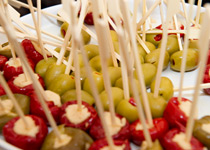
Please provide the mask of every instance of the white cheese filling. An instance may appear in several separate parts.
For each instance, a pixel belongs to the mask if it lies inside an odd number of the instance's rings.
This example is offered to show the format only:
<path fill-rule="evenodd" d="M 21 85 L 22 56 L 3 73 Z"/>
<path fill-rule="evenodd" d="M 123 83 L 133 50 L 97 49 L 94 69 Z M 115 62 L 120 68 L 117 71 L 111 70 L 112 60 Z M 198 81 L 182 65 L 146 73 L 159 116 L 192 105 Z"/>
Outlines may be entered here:
<path fill-rule="evenodd" d="M 76 104 L 71 105 L 67 106 L 65 110 L 66 112 L 66 116 L 69 120 L 71 122 L 75 124 L 78 124 L 82 122 L 88 118 L 88 116 L 89 118 L 91 114 L 88 110 L 84 105 L 82 105 L 82 109 L 80 110 L 78 110 L 78 105 Z"/>
<path fill-rule="evenodd" d="M 204 123 L 206 124 L 202 124 L 201 129 L 209 134 L 210 134 L 210 123 Z"/>
<path fill-rule="evenodd" d="M 191 150 L 192 148 L 191 149 L 191 144 L 187 142 L 186 141 L 186 134 L 182 132 L 180 132 L 180 133 L 175 135 L 172 140 L 172 141 L 177 143 L 182 149 Z"/>
<path fill-rule="evenodd" d="M 28 116 L 26 116 L 24 117 L 28 125 L 28 129 L 25 125 L 23 119 L 20 118 L 15 122 L 13 130 L 14 130 L 14 132 L 20 135 L 28 136 L 32 137 L 36 137 L 36 135 L 39 131 L 39 126 L 37 126 L 32 118 Z"/>
<path fill-rule="evenodd" d="M 114 145 L 112 149 L 111 148 L 110 146 L 106 146 L 100 149 L 103 150 L 123 150 L 125 147 L 124 143 L 123 145 L 119 146 Z"/>
<path fill-rule="evenodd" d="M 13 104 L 11 100 L 9 99 L 4 100 L 3 101 L 1 100 L 0 102 L 3 107 L 0 107 L 0 116 L 7 114 L 9 114 L 9 113 L 13 114 L 15 113 L 11 113 L 12 109 L 14 105 Z"/>
<path fill-rule="evenodd" d="M 12 66 L 16 68 L 21 66 L 21 63 L 20 58 L 16 58 L 16 60 L 15 62 L 13 58 L 10 58 L 9 61 L 6 62 L 6 64 L 9 64 L 7 65 Z"/>
<path fill-rule="evenodd" d="M 49 101 L 53 101 L 54 104 L 59 107 L 61 106 L 61 101 L 60 96 L 56 93 L 49 90 L 46 90 L 45 93 L 47 99 L 44 100 Z"/>
<path fill-rule="evenodd" d="M 25 74 L 20 74 L 14 79 L 13 83 L 17 86 L 20 87 L 24 87 L 29 85 L 32 84 L 32 80 L 27 80 Z M 35 76 L 38 80 L 39 78 L 39 77 L 36 73 Z"/>
<path fill-rule="evenodd" d="M 143 130 L 143 125 L 139 123 L 137 124 L 135 129 L 138 130 Z M 149 128 L 149 127 L 146 123 L 146 127 Z"/>
<path fill-rule="evenodd" d="M 71 141 L 72 137 L 69 136 L 65 134 L 61 134 L 60 137 L 62 139 L 60 139 L 57 137 L 55 138 L 54 147 L 56 149 L 66 145 Z"/>
<path fill-rule="evenodd" d="M 181 101 L 181 102 L 178 107 L 182 110 L 187 117 L 189 117 L 190 113 L 190 109 L 191 109 L 192 102 L 188 101 Z M 196 113 L 195 118 L 197 118 L 197 113 L 198 111 L 196 107 L 196 111 L 195 109 Z"/>
<path fill-rule="evenodd" d="M 115 116 L 115 123 L 114 125 L 111 119 L 111 115 L 110 112 L 104 112 L 104 115 L 107 126 L 111 135 L 115 135 L 116 134 L 120 131 L 123 126 L 125 126 L 126 122 L 126 119 L 124 118 L 121 119 Z"/>

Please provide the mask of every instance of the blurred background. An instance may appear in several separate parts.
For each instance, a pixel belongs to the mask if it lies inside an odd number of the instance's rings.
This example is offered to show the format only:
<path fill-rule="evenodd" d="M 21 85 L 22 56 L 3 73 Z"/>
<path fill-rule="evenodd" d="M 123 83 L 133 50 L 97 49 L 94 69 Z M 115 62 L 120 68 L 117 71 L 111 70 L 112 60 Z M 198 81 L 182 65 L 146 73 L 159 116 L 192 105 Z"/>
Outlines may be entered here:
<path fill-rule="evenodd" d="M 60 4 L 61 2 L 61 0 L 42 0 L 42 8 L 44 8 L 54 5 Z M 29 10 L 24 8 L 19 8 L 21 9 L 17 9 L 21 14 L 22 15 L 28 14 L 29 12 Z M 205 3 L 210 3 L 210 0 L 202 0 L 202 5 L 203 7 Z M 36 0 L 32 0 L 33 2 L 33 4 L 36 8 Z M 27 3 L 27 0 L 19 0 L 19 1 Z M 197 1 L 199 0 L 195 0 L 195 4 L 197 4 Z M 190 0 L 185 0 L 187 2 Z"/>

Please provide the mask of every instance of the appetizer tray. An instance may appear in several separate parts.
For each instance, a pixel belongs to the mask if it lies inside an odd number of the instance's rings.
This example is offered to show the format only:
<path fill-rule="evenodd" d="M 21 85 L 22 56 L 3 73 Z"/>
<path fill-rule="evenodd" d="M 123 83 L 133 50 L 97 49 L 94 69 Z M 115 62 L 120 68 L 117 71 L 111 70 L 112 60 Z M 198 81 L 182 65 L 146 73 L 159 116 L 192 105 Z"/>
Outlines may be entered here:
<path fill-rule="evenodd" d="M 56 35 L 60 36 L 60 25 L 57 21 L 56 19 L 42 15 L 42 30 L 52 33 Z M 210 98 L 209 96 L 204 94 L 201 89 L 198 104 L 198 118 L 199 118 L 205 115 L 210 115 L 210 108 L 209 110 L 210 104 Z M 172 71 L 169 66 L 167 69 L 162 72 L 162 76 L 165 76 L 171 79 L 175 88 L 179 88 L 180 73 L 178 72 Z M 198 71 L 197 72 L 198 69 L 195 70 L 190 72 L 185 73 L 184 87 L 193 86 L 195 85 L 195 79 L 197 75 Z M 0 149 L 14 150 L 18 150 L 19 149 L 11 145 L 4 141 L 2 134 L 0 134 Z M 154 25 L 153 23 L 153 28 L 160 24 L 160 14 L 158 8 L 155 9 L 151 16 L 155 23 Z M 57 12 L 61 7 L 61 5 L 58 5 L 50 7 L 44 9 L 45 11 L 53 14 L 57 14 Z M 22 21 L 31 25 L 33 25 L 33 23 L 31 15 L 30 14 L 22 17 L 21 18 Z M 182 96 L 192 100 L 193 90 L 189 91 L 184 91 Z M 0 34 L 0 43 L 3 43 L 7 41 L 7 39 L 4 34 Z M 155 0 L 147 0 L 147 7 L 150 8 Z M 132 150 L 136 150 L 140 148 L 138 147 L 133 144 L 132 145 Z M 130 1 L 130 5 L 131 11 L 133 6 L 133 1 Z M 181 21 L 183 17 L 179 16 L 178 15 L 179 19 L 177 20 Z M 178 92 L 174 92 L 174 96 L 178 95 Z M 164 14 L 166 13 L 166 9 L 164 7 Z M 91 30 L 94 31 L 93 27 L 90 27 Z M 138 14 L 138 17 L 141 17 L 141 14 Z M 94 43 L 93 39 L 90 43 Z M 202 7 L 201 11 L 205 10 Z M 196 10 L 196 6 L 194 6 L 195 11 Z M 193 12 L 196 13 L 196 11 Z M 34 32 L 33 29 L 32 32 Z"/>

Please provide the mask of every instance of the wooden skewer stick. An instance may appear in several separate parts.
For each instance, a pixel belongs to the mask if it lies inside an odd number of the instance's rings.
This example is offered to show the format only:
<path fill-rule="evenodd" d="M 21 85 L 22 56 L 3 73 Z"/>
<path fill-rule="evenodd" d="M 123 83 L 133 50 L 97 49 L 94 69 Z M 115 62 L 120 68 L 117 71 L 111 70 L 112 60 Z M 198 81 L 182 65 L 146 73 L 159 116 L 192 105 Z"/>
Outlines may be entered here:
<path fill-rule="evenodd" d="M 199 94 L 200 84 L 203 78 L 204 71 L 207 59 L 208 53 L 209 42 L 210 32 L 209 24 L 210 18 L 210 5 L 207 5 L 206 10 L 202 24 L 201 32 L 199 40 L 199 49 L 201 54 L 201 58 L 202 58 L 200 62 L 199 70 L 196 82 L 195 90 L 194 93 L 193 100 L 190 112 L 190 115 L 188 119 L 186 131 L 186 141 L 189 142 L 190 142 L 192 135 L 193 128 L 194 122 L 195 110 L 197 105 L 198 99 Z"/>
<path fill-rule="evenodd" d="M 161 20 L 162 25 L 164 21 L 163 10 L 163 3 L 162 0 L 159 4 L 160 15 L 161 19 Z M 157 0 L 157 1 L 158 1 L 159 0 Z"/>
<path fill-rule="evenodd" d="M 26 128 L 30 128 L 25 118 L 24 119 L 24 114 L 16 100 L 11 90 L 7 84 L 7 83 L 2 74 L 1 72 L 0 75 L 0 82 L 2 86 L 7 94 L 9 98 L 12 102 L 13 103 L 16 110 L 16 111 L 20 117 L 23 121 L 25 125 Z"/>
<path fill-rule="evenodd" d="M 177 29 L 179 30 L 168 30 L 168 33 L 177 33 L 175 34 L 180 33 L 186 34 L 185 33 L 187 32 L 185 30 L 181 30 Z M 160 33 L 160 34 L 164 31 L 160 30 L 149 30 L 145 32 L 148 34 Z M 142 31 L 138 31 L 137 33 L 142 33 Z"/>
<path fill-rule="evenodd" d="M 159 90 L 160 84 L 161 74 L 163 69 L 163 65 L 165 56 L 166 47 L 168 34 L 168 31 L 169 21 L 173 18 L 171 17 L 179 11 L 178 7 L 179 9 L 179 4 L 178 0 L 168 0 L 167 15 L 166 20 L 166 22 L 167 23 L 163 24 L 163 36 L 162 40 L 160 53 L 158 65 L 157 73 L 155 81 L 154 97 L 158 97 Z"/>
<path fill-rule="evenodd" d="M 3 27 L 10 42 L 13 43 L 16 48 L 16 51 L 18 55 L 22 61 L 26 68 L 32 80 L 34 88 L 42 106 L 48 119 L 50 124 L 55 132 L 56 136 L 60 139 L 60 133 L 54 120 L 51 114 L 47 105 L 42 96 L 44 95 L 40 94 L 40 89 L 39 87 L 41 86 L 39 82 L 34 75 L 34 73 L 27 61 L 26 56 L 22 47 L 21 47 L 19 42 L 18 42 L 16 37 L 14 33 L 16 33 L 15 32 L 12 26 L 11 26 L 7 23 L 7 19 L 1 13 L 0 15 L 0 20 L 2 27 Z M 1 79 L 0 81 L 2 82 L 3 80 Z M 4 84 L 3 82 L 2 85 Z M 6 88 L 5 90 L 7 90 Z"/>
<path fill-rule="evenodd" d="M 182 57 L 181 70 L 180 84 L 179 88 L 180 90 L 179 89 L 178 101 L 181 102 L 182 97 L 182 93 L 184 78 L 184 74 L 186 66 L 187 54 L 189 44 L 189 40 L 190 26 L 190 20 L 192 16 L 193 8 L 193 3 L 195 3 L 191 0 L 190 2 L 190 6 L 189 13 L 190 14 L 186 15 L 190 17 L 186 19 L 187 21 L 187 25 L 185 37 L 184 42 L 184 48 Z"/>
<path fill-rule="evenodd" d="M 142 38 L 143 42 L 147 41 L 146 40 L 146 32 L 145 34 L 146 28 L 146 19 L 143 24 L 143 25 L 142 29 L 143 27 Z M 143 5 L 142 11 L 142 15 L 145 16 L 146 12 L 146 0 L 143 0 L 143 4 L 142 7 Z"/>
<path fill-rule="evenodd" d="M 106 122 L 104 116 L 104 110 L 99 96 L 98 93 L 95 82 L 94 81 L 92 74 L 92 71 L 90 65 L 89 66 L 87 55 L 84 49 L 82 39 L 80 43 L 80 48 L 83 58 L 85 66 L 87 72 L 87 76 L 90 82 L 90 86 L 93 94 L 93 96 L 95 100 L 96 105 L 98 109 L 97 108 L 98 112 L 98 113 L 100 117 L 102 124 L 105 134 L 107 140 L 110 147 L 111 148 L 115 147 L 114 146 L 114 144 L 109 130 L 106 124 Z M 80 38 L 81 40 L 81 37 Z"/>
<path fill-rule="evenodd" d="M 210 83 L 202 83 L 204 84 L 200 84 L 200 89 L 203 89 L 210 88 Z M 194 86 L 190 86 L 188 87 L 184 87 L 183 86 L 182 91 L 194 90 L 196 88 Z M 174 92 L 179 92 L 180 88 L 174 88 Z"/>
<path fill-rule="evenodd" d="M 4 5 L 5 14 L 8 19 L 8 21 L 11 25 L 12 24 L 10 15 L 7 1 L 0 1 L 5 4 L 1 4 Z M 10 47 L 11 47 L 11 51 L 12 57 L 14 61 L 15 64 L 17 62 L 16 57 L 15 51 L 14 50 L 14 46 L 13 45 L 9 43 Z"/>
<path fill-rule="evenodd" d="M 113 98 L 112 94 L 113 94 L 111 90 L 111 85 L 109 75 L 108 73 L 107 60 L 109 56 L 108 51 L 107 53 L 108 45 L 107 40 L 106 40 L 108 36 L 106 31 L 102 29 L 104 29 L 106 25 L 104 21 L 102 19 L 98 19 L 95 23 L 95 26 L 97 33 L 99 45 L 100 55 L 102 68 L 102 72 L 103 76 L 105 89 L 107 93 L 108 97 L 109 105 L 109 109 L 111 114 L 111 118 L 114 126 L 115 123 L 116 125 L 115 116 L 115 110 Z"/>
<path fill-rule="evenodd" d="M 145 107 L 145 110 L 148 122 L 150 127 L 154 126 L 153 125 L 152 117 L 148 101 L 148 97 L 147 96 L 145 83 L 144 81 L 142 68 L 139 57 L 136 42 L 134 30 L 133 31 L 130 23 L 131 23 L 128 12 L 127 11 L 123 11 L 125 12 L 122 12 L 124 17 L 125 23 L 125 28 L 126 28 L 131 40 L 131 44 L 134 56 L 135 64 L 136 69 L 139 81 L 140 86 L 141 88 L 141 92 L 143 100 L 143 103 Z M 122 10 L 128 10 L 124 1 L 122 4 Z"/>
<path fill-rule="evenodd" d="M 82 5 L 81 6 L 80 17 L 79 15 L 78 26 L 79 31 L 78 35 L 81 31 L 80 30 L 82 29 L 82 25 L 83 25 L 86 14 L 87 14 L 87 10 L 89 5 L 89 0 L 81 0 Z"/>
<path fill-rule="evenodd" d="M 42 41 L 42 39 L 40 31 L 40 19 L 39 19 L 41 14 L 40 13 L 41 5 L 40 7 L 41 3 L 40 5 L 41 1 L 40 0 L 36 1 L 38 2 L 38 6 L 39 8 L 37 10 L 38 15 L 38 19 L 39 21 L 36 20 L 34 11 L 32 2 L 31 0 L 27 0 L 27 1 L 29 5 L 29 9 L 31 13 L 35 28 L 36 28 L 36 32 L 38 37 L 38 41 L 40 45 L 42 52 L 42 54 L 45 60 L 47 60 L 47 55 L 46 55 Z"/>
<path fill-rule="evenodd" d="M 134 5 L 133 18 L 132 19 L 134 20 L 132 20 L 134 31 L 136 31 L 136 26 L 137 28 L 136 24 L 137 26 L 137 14 L 138 8 L 140 1 L 138 0 L 134 0 Z"/>
<path fill-rule="evenodd" d="M 75 73 L 76 87 L 77 101 L 78 107 L 78 111 L 81 111 L 82 109 L 81 90 L 80 73 L 80 69 L 78 55 L 79 44 L 80 40 L 79 42 L 79 37 L 77 35 L 81 34 L 81 28 L 77 27 L 79 26 L 76 27 L 77 23 L 76 25 L 76 13 L 75 15 L 76 4 L 72 2 L 71 2 L 70 6 L 70 10 L 71 20 L 70 27 L 72 30 L 72 46 L 74 61 Z M 67 70 L 65 70 L 69 72 L 64 72 L 68 74 L 69 74 L 70 70 L 71 69 Z M 69 62 L 66 69 L 70 67 Z"/>
<path fill-rule="evenodd" d="M 0 97 L 0 109 L 4 111 L 5 109 L 4 105 L 2 103 L 2 99 Z"/>
<path fill-rule="evenodd" d="M 151 7 L 145 15 L 145 17 L 144 15 L 138 23 L 137 26 L 137 31 L 145 21 L 150 15 L 156 7 L 160 4 L 161 0 L 156 0 L 158 1 L 155 1 L 154 5 Z"/>
<path fill-rule="evenodd" d="M 200 12 L 201 8 L 202 0 L 198 0 L 197 6 L 197 10 L 195 23 L 195 27 L 197 27 L 199 23 L 200 16 Z"/>
<path fill-rule="evenodd" d="M 183 50 L 181 38 L 179 33 L 178 32 L 177 37 L 179 48 L 181 50 Z M 177 19 L 176 13 L 173 17 L 175 28 L 177 31 L 179 29 Z"/>
<path fill-rule="evenodd" d="M 143 77 L 142 69 L 140 65 L 142 64 L 139 61 L 137 47 L 136 43 L 134 30 L 132 30 L 130 17 L 129 14 L 127 4 L 125 0 L 122 1 L 121 2 L 121 9 L 125 11 L 122 12 L 125 23 L 125 28 L 126 28 L 131 40 L 131 44 L 134 54 L 135 63 L 139 80 L 140 85 L 141 89 L 141 93 L 143 98 L 143 101 L 145 108 L 146 113 L 149 124 L 150 127 L 153 126 L 152 120 L 150 116 L 147 113 L 150 113 L 151 116 L 151 112 L 150 111 L 146 110 L 148 109 L 148 102 L 147 98 L 146 89 Z M 145 137 L 146 140 L 150 148 L 152 146 L 152 142 L 151 137 L 148 130 L 146 125 L 146 121 L 144 115 L 138 92 L 134 82 L 133 75 L 133 68 L 128 56 L 129 56 L 128 52 L 124 49 L 123 52 L 123 57 L 125 58 L 128 71 L 128 74 L 132 89 L 134 93 L 134 97 L 136 101 L 137 105 L 138 113 L 140 119 L 143 126 L 143 130 Z M 123 36 L 120 36 L 120 38 L 123 42 Z M 122 48 L 124 48 L 126 47 L 122 45 Z M 122 33 L 121 35 L 123 35 Z M 123 43 L 122 41 L 121 43 Z"/>

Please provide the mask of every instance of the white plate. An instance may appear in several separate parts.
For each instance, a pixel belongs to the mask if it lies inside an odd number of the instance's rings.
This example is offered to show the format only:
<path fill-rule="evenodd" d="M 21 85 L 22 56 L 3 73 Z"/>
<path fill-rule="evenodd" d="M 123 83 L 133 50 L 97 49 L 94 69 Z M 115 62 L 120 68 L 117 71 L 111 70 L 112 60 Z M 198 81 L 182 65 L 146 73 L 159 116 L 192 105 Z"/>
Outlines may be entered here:
<path fill-rule="evenodd" d="M 58 24 L 56 19 L 42 15 L 42 30 L 46 31 L 50 33 L 60 36 L 60 25 Z M 198 103 L 198 110 L 199 108 L 198 116 L 199 118 L 205 115 L 210 115 L 210 108 L 209 110 L 210 104 L 210 97 L 206 95 L 201 91 Z M 162 73 L 162 77 L 163 76 L 169 77 L 172 81 L 174 85 L 174 87 L 179 87 L 180 73 L 176 72 L 170 70 L 170 66 Z M 195 84 L 195 80 L 197 75 L 197 70 L 194 71 L 185 73 L 185 77 L 184 86 L 192 86 Z M 2 135 L 0 135 L 0 149 L 3 148 L 9 150 L 20 150 L 11 145 L 4 141 L 4 139 Z M 156 8 L 153 13 L 151 17 L 157 21 L 155 25 L 153 27 L 160 24 L 160 21 L 159 8 Z M 55 6 L 49 7 L 43 10 L 56 15 L 60 7 L 61 9 L 61 5 L 57 5 Z M 30 14 L 26 15 L 21 18 L 22 21 L 31 25 L 33 25 L 33 21 Z M 188 99 L 192 100 L 192 97 L 193 91 L 186 91 L 188 92 L 183 92 L 183 97 L 190 98 Z M 7 42 L 7 39 L 4 34 L 0 34 L 0 43 Z M 147 5 L 149 9 L 154 3 L 154 0 L 147 0 Z M 139 148 L 132 144 L 132 150 L 136 150 Z M 134 0 L 130 1 L 130 7 L 132 10 L 133 6 L 133 1 Z M 140 12 L 137 17 L 141 17 Z M 196 6 L 194 6 L 194 10 L 196 10 Z M 176 92 L 174 96 L 178 96 Z M 197 11 L 194 11 L 194 17 L 196 12 Z M 164 6 L 164 13 L 165 11 L 166 10 Z M 178 16 L 181 20 L 180 16 Z M 90 41 L 93 42 L 95 41 Z"/>

